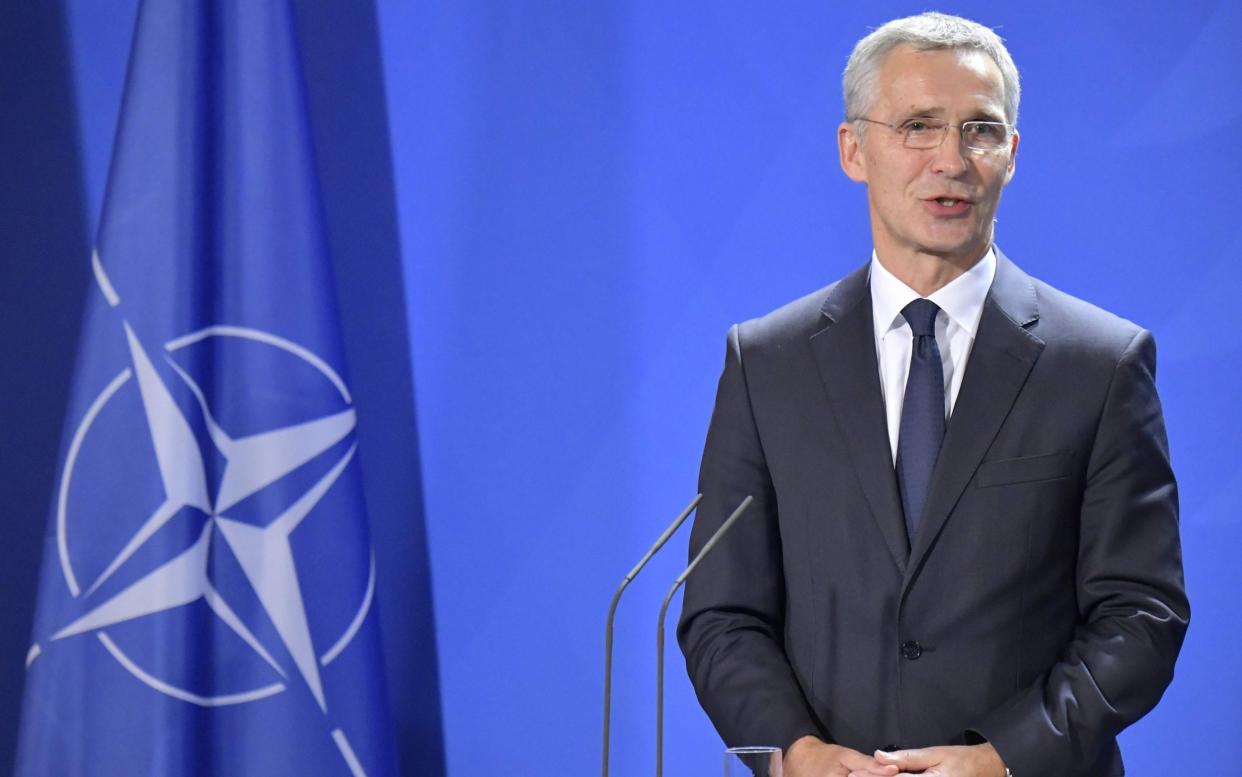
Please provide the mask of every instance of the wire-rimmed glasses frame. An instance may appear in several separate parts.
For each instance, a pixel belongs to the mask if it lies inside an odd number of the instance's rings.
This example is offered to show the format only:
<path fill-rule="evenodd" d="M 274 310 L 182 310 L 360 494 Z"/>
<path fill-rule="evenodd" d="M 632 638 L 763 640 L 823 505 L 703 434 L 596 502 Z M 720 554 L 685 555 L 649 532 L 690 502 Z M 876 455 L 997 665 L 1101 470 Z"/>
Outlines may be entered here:
<path fill-rule="evenodd" d="M 914 117 L 895 124 L 864 117 L 857 117 L 852 120 L 885 126 L 900 136 L 904 147 L 919 150 L 937 149 L 944 141 L 950 128 L 957 129 L 966 148 L 980 152 L 996 152 L 1006 149 L 1016 129 L 1005 122 L 974 120 L 956 124 L 933 117 Z"/>

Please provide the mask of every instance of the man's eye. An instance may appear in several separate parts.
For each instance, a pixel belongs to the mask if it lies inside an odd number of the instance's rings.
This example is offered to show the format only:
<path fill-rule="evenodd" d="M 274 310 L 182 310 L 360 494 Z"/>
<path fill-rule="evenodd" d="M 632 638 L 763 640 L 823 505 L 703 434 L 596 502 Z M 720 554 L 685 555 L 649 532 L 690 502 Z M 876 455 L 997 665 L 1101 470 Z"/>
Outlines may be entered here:
<path fill-rule="evenodd" d="M 978 138 L 995 138 L 1001 135 L 1002 129 L 999 125 L 986 123 L 973 123 L 967 125 L 967 131 L 968 135 Z"/>
<path fill-rule="evenodd" d="M 922 133 L 928 131 L 930 128 L 929 124 L 923 120 L 914 119 L 906 121 L 902 126 L 902 130 L 907 133 Z"/>

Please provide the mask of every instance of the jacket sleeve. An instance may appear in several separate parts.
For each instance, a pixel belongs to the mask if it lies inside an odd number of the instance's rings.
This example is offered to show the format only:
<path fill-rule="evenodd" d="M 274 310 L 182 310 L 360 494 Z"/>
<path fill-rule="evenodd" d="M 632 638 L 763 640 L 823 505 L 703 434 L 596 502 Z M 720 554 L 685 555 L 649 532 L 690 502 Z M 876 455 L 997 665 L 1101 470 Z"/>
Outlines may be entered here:
<path fill-rule="evenodd" d="M 784 649 L 785 591 L 777 500 L 753 413 L 742 356 L 742 329 L 734 325 L 729 334 L 727 355 L 703 454 L 699 485 L 703 497 L 690 538 L 690 557 L 694 556 L 735 507 L 749 494 L 755 501 L 687 581 L 678 637 L 698 700 L 728 746 L 765 745 L 786 748 L 804 734 L 828 738 L 814 719 Z"/>
<path fill-rule="evenodd" d="M 1136 335 L 1117 362 L 1102 410 L 1088 462 L 1080 514 L 1076 585 L 1080 623 L 1058 662 L 1038 680 L 982 719 L 973 730 L 992 743 L 1015 776 L 1089 773 L 1115 735 L 1155 706 L 1172 678 L 1174 666 L 1190 618 L 1184 584 L 1179 536 L 1177 488 L 1171 468 L 1161 407 L 1155 386 L 1155 345 L 1144 330 Z"/>

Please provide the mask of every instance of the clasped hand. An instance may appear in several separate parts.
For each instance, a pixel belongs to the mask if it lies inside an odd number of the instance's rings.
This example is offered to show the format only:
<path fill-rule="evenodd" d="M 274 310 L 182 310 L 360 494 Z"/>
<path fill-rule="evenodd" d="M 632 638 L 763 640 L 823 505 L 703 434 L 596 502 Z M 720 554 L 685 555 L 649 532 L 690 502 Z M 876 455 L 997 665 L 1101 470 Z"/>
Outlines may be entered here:
<path fill-rule="evenodd" d="M 784 764 L 785 777 L 913 777 L 918 774 L 927 777 L 1005 777 L 1005 766 L 991 743 L 969 746 L 945 746 L 903 750 L 892 752 L 877 751 L 871 756 L 837 745 L 830 745 L 812 737 L 804 737 L 793 744 L 786 753 Z"/>

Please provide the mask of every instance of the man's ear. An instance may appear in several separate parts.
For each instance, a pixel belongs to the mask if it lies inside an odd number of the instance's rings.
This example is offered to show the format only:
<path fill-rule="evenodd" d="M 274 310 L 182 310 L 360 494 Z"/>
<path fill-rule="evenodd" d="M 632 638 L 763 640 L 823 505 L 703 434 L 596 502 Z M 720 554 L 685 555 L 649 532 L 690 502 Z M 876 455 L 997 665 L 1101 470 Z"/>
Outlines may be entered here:
<path fill-rule="evenodd" d="M 854 122 L 841 122 L 838 128 L 838 141 L 840 164 L 846 175 L 855 182 L 866 182 L 867 178 L 865 160 L 861 146 L 863 141 Z"/>
<path fill-rule="evenodd" d="M 1012 179 L 1016 169 L 1016 157 L 1019 144 L 1019 134 L 1015 128 L 1011 142 L 1011 146 L 1008 163 L 1003 183 L 1007 186 Z"/>

